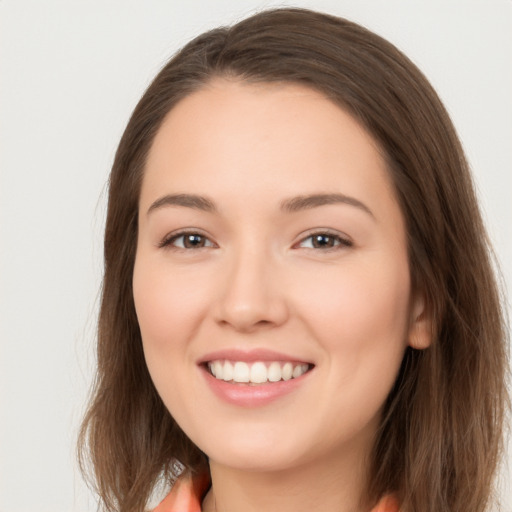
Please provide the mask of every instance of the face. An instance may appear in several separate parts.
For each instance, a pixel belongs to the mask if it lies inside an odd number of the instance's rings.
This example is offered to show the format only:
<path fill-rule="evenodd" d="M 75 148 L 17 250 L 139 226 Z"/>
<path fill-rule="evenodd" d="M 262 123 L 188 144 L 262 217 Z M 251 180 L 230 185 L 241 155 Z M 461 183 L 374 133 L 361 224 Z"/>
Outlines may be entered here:
<path fill-rule="evenodd" d="M 277 470 L 301 464 L 325 463 L 331 456 L 369 449 L 384 402 L 394 382 L 407 344 L 411 339 L 421 305 L 412 299 L 404 223 L 382 156 L 369 134 L 348 114 L 313 90 L 296 85 L 255 85 L 217 80 L 181 101 L 167 116 L 149 153 L 140 197 L 139 234 L 133 280 L 134 296 L 147 365 L 157 389 L 169 411 L 191 440 L 215 462 L 235 468 Z"/>

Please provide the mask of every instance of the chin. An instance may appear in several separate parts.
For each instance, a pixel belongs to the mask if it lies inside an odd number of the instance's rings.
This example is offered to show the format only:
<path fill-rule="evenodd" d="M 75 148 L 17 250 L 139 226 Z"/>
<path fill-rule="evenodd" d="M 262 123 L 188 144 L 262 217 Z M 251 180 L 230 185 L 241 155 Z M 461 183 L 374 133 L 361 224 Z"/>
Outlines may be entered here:
<path fill-rule="evenodd" d="M 261 431 L 257 432 L 250 432 L 250 428 L 244 433 L 231 433 L 226 437 L 212 436 L 203 444 L 198 446 L 208 455 L 210 460 L 223 466 L 242 471 L 276 472 L 289 469 L 312 461 L 315 456 L 315 450 L 304 452 L 303 447 L 316 445 L 298 436 L 283 435 L 278 432 Z M 217 439 L 214 445 L 212 439 Z"/>
<path fill-rule="evenodd" d="M 212 462 L 238 471 L 259 472 L 263 473 L 284 471 L 301 464 L 300 458 L 295 459 L 291 454 L 266 452 L 260 450 L 244 451 L 231 451 L 217 454 L 216 452 L 208 459 Z"/>

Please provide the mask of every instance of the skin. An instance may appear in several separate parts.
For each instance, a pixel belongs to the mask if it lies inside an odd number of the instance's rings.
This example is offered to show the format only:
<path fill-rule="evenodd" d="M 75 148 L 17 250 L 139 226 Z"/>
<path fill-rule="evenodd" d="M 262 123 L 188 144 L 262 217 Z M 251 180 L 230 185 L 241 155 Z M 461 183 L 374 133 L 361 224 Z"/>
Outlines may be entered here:
<path fill-rule="evenodd" d="M 394 382 L 407 344 L 422 349 L 430 343 L 422 299 L 411 291 L 404 221 L 382 156 L 371 136 L 346 112 L 310 88 L 291 84 L 252 84 L 218 79 L 181 101 L 168 115 L 156 137 L 148 157 L 140 198 L 139 235 L 133 281 L 135 302 L 147 364 L 155 386 L 174 418 L 195 444 L 209 456 L 213 487 L 203 503 L 203 510 L 229 511 L 360 511 L 366 465 L 385 400 Z M 197 361 L 216 349 L 245 349 L 260 348 L 279 351 L 315 365 L 292 393 L 261 407 L 240 407 L 222 400 L 209 387 Z M 360 205 L 339 202 L 290 211 L 280 209 L 282 202 L 296 196 L 337 193 L 351 198 Z M 207 197 L 216 207 L 215 213 L 184 205 L 166 204 L 162 197 L 169 194 L 196 194 Z M 200 234 L 199 247 L 183 247 L 184 238 L 175 238 L 183 228 Z M 310 234 L 328 232 L 324 245 L 314 245 Z"/>

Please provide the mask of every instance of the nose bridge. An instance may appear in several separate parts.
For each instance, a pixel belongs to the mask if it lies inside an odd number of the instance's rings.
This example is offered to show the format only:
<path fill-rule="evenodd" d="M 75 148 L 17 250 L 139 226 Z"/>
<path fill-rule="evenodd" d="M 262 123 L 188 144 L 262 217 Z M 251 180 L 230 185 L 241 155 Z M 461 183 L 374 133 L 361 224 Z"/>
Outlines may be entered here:
<path fill-rule="evenodd" d="M 239 243 L 236 250 L 232 250 L 226 260 L 226 267 L 223 272 L 223 285 L 218 307 L 218 319 L 221 323 L 229 324 L 238 330 L 250 330 L 267 325 L 278 325 L 285 321 L 287 316 L 287 308 L 284 290 L 279 289 L 279 265 L 269 248 L 263 243 L 259 243 L 253 238 Z"/>

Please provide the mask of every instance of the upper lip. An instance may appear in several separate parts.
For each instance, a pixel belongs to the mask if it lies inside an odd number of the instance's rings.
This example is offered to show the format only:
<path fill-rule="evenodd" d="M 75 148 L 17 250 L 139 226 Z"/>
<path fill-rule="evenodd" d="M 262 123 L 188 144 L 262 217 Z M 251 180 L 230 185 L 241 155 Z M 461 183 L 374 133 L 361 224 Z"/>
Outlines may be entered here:
<path fill-rule="evenodd" d="M 262 348 L 247 350 L 233 349 L 225 349 L 211 352 L 203 356 L 198 360 L 198 364 L 204 364 L 211 361 L 220 360 L 224 360 L 250 362 L 254 362 L 259 361 L 263 362 L 268 361 L 281 361 L 312 364 L 312 362 L 296 356 Z"/>

